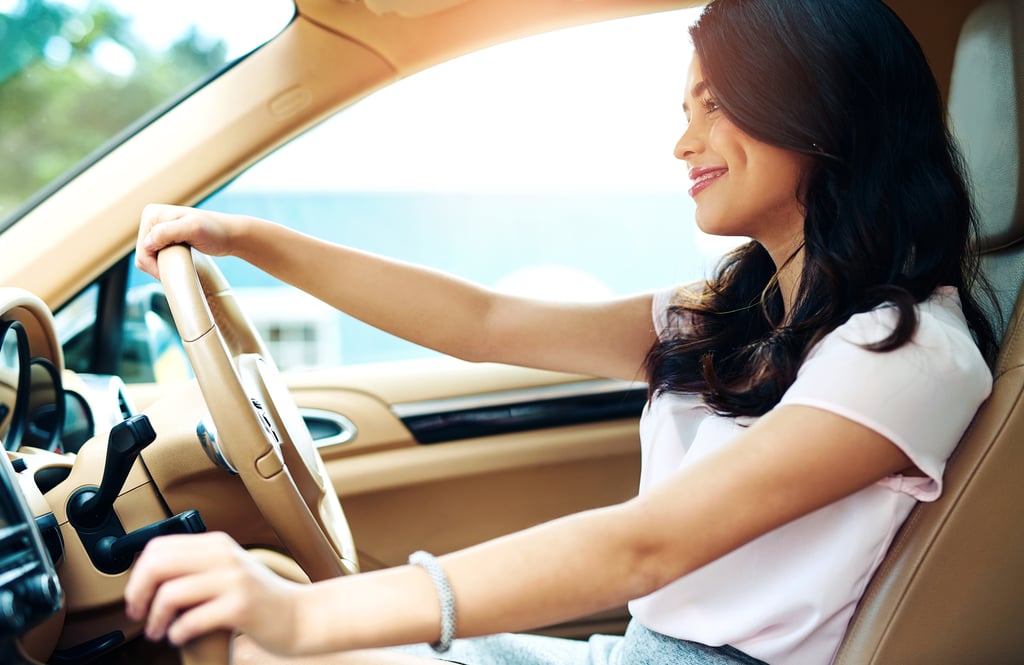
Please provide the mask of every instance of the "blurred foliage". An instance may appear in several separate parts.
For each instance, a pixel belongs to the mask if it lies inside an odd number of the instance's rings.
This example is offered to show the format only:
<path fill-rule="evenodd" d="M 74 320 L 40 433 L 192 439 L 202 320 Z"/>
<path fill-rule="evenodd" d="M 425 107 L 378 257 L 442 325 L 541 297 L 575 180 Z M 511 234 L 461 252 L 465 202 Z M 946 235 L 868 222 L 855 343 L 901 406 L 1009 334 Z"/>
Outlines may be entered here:
<path fill-rule="evenodd" d="M 147 44 L 133 32 L 131 20 L 106 3 L 93 0 L 83 9 L 73 9 L 62 3 L 39 0 L 23 0 L 11 11 L 0 14 L 0 219 L 5 218 L 30 197 L 147 114 L 163 106 L 225 64 L 226 47 L 223 42 L 210 40 L 193 30 L 177 38 L 169 47 L 159 50 Z M 117 68 L 104 60 L 103 53 L 116 55 Z"/>

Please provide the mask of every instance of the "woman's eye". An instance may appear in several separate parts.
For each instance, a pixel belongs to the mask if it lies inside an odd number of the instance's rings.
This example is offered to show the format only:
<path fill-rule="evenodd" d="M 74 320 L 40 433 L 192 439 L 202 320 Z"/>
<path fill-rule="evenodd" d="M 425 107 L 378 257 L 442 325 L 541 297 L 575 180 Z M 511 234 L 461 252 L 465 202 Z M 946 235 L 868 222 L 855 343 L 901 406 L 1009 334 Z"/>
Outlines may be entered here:
<path fill-rule="evenodd" d="M 706 113 L 711 113 L 719 110 L 720 108 L 719 103 L 713 98 L 708 97 L 700 101 Z"/>

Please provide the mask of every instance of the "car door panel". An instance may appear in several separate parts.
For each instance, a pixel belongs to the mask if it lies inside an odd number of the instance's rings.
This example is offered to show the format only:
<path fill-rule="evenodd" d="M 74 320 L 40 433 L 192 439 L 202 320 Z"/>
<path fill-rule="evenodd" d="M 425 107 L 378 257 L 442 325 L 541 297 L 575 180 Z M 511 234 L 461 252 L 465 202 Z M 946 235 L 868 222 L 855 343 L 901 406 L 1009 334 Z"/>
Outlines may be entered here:
<path fill-rule="evenodd" d="M 448 552 L 568 514 L 623 501 L 635 495 L 640 461 L 637 427 L 638 406 L 630 417 L 621 412 L 611 420 L 586 400 L 587 395 L 608 401 L 609 390 L 624 402 L 636 399 L 637 384 L 610 385 L 589 379 L 494 365 L 477 365 L 445 359 L 402 365 L 401 381 L 387 368 L 344 368 L 288 375 L 289 384 L 300 408 L 331 412 L 349 419 L 357 431 L 349 442 L 320 449 L 353 531 L 363 571 L 403 564 L 409 553 L 420 548 L 437 553 Z M 582 406 L 573 424 L 546 426 L 435 443 L 419 443 L 398 416 L 415 404 L 421 415 L 429 404 L 443 408 L 462 403 L 470 412 L 484 404 L 508 410 L 532 411 L 524 395 L 537 395 L 541 404 L 554 393 L 571 400 L 574 393 Z M 580 636 L 601 630 L 621 631 L 626 618 L 624 607 L 548 630 L 557 635 Z"/>

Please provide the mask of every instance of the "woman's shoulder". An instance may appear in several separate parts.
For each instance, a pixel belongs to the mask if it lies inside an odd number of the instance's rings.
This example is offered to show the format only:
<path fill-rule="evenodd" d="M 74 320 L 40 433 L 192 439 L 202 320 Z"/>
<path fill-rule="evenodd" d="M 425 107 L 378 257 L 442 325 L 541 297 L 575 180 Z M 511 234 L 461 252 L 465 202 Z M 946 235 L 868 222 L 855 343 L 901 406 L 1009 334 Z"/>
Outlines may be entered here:
<path fill-rule="evenodd" d="M 916 340 L 922 334 L 926 335 L 941 331 L 970 335 L 966 320 L 962 312 L 959 294 L 954 287 L 941 287 L 925 300 L 915 305 L 918 324 L 912 340 Z M 888 337 L 895 329 L 899 322 L 899 309 L 894 303 L 883 303 L 870 310 L 854 314 L 825 337 L 841 337 L 847 341 L 862 344 L 872 344 Z"/>
<path fill-rule="evenodd" d="M 914 361 L 915 366 L 931 365 L 938 371 L 952 371 L 990 377 L 990 370 L 979 350 L 964 316 L 958 291 L 953 287 L 941 287 L 925 300 L 915 305 L 917 320 L 915 331 L 907 343 L 890 351 L 878 352 L 878 360 L 884 362 L 893 355 Z M 899 321 L 899 310 L 894 304 L 883 304 L 869 311 L 855 314 L 825 337 L 808 356 L 828 352 L 838 346 L 851 344 L 863 347 L 877 343 L 887 338 L 895 329 Z"/>
<path fill-rule="evenodd" d="M 941 289 L 916 306 L 918 323 L 912 336 L 905 344 L 887 351 L 872 350 L 870 344 L 884 340 L 896 327 L 900 313 L 894 305 L 884 305 L 867 312 L 857 313 L 815 345 L 802 364 L 795 380 L 780 400 L 780 405 L 808 405 L 831 411 L 877 431 L 897 445 L 936 482 L 926 496 L 937 497 L 943 464 L 978 409 L 992 389 L 992 373 L 976 345 L 963 315 L 958 294 L 952 289 Z"/>

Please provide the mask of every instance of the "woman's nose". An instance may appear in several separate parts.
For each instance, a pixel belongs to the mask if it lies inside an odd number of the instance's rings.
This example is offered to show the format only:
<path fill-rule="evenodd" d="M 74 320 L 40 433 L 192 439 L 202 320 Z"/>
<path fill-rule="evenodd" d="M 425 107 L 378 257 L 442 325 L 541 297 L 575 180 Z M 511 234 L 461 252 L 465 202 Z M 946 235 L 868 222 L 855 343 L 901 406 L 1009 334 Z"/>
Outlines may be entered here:
<path fill-rule="evenodd" d="M 702 142 L 695 136 L 694 127 L 690 124 L 676 143 L 674 150 L 674 155 L 676 158 L 684 161 L 696 154 L 702 149 Z"/>

